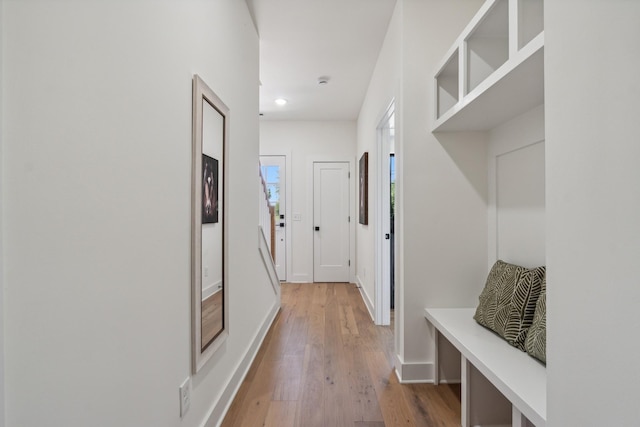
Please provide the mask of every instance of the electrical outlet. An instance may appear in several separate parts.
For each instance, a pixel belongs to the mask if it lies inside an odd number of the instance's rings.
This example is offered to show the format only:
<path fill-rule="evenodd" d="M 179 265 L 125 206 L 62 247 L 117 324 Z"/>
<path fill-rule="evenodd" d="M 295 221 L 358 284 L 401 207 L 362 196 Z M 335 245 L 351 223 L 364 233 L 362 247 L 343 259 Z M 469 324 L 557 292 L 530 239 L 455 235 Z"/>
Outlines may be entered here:
<path fill-rule="evenodd" d="M 184 417 L 190 406 L 191 379 L 188 377 L 179 388 L 180 404 L 180 418 Z"/>
<path fill-rule="evenodd" d="M 205 267 L 204 270 L 204 277 L 207 278 L 209 274 L 208 267 Z"/>

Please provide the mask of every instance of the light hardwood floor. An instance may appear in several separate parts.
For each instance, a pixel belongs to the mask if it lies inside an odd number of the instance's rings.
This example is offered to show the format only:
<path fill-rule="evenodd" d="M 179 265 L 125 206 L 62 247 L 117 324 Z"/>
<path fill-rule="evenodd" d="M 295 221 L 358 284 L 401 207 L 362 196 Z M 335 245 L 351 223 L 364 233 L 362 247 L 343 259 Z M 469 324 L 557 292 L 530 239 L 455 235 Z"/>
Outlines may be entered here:
<path fill-rule="evenodd" d="M 405 385 L 399 383 L 393 371 L 393 327 L 380 327 L 373 324 L 355 285 L 340 283 L 318 283 L 314 284 L 282 284 L 282 307 L 223 422 L 222 427 L 256 427 L 261 426 L 294 427 L 379 427 L 412 426 L 439 427 L 460 426 L 460 386 L 420 384 Z"/>
<path fill-rule="evenodd" d="M 201 341 L 203 346 L 206 347 L 221 330 L 223 326 L 223 314 L 222 305 L 223 291 L 220 290 L 202 301 L 201 314 L 202 318 Z"/>

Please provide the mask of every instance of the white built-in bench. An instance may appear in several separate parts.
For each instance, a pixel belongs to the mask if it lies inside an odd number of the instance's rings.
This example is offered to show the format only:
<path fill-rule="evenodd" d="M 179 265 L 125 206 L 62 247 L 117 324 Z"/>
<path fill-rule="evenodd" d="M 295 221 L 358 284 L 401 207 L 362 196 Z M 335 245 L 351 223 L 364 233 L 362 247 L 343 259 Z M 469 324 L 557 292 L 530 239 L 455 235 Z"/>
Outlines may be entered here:
<path fill-rule="evenodd" d="M 444 337 L 461 353 L 461 427 L 506 425 L 516 427 L 534 426 L 541 427 L 546 426 L 546 370 L 544 365 L 527 354 L 510 345 L 498 335 L 480 325 L 473 319 L 475 308 L 434 308 L 425 310 L 425 318 L 436 328 L 435 384 L 439 383 L 438 333 Z M 496 389 L 508 400 L 505 412 L 505 401 L 494 390 Z M 512 405 L 509 413 L 508 402 Z M 487 380 L 494 386 L 487 385 Z"/>

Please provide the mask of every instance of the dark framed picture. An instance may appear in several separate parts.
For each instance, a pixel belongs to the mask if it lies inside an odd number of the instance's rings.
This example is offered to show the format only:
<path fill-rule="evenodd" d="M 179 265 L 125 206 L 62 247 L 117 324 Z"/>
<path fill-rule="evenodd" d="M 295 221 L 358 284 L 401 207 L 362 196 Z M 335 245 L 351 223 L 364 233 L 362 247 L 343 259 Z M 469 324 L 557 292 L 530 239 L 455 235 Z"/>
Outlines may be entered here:
<path fill-rule="evenodd" d="M 362 156 L 359 161 L 359 223 L 364 225 L 368 225 L 368 152 L 364 152 Z"/>
<path fill-rule="evenodd" d="M 218 199 L 219 173 L 218 160 L 202 153 L 202 168 L 203 172 L 202 187 L 202 214 L 201 219 L 203 224 L 210 223 L 218 223 Z"/>

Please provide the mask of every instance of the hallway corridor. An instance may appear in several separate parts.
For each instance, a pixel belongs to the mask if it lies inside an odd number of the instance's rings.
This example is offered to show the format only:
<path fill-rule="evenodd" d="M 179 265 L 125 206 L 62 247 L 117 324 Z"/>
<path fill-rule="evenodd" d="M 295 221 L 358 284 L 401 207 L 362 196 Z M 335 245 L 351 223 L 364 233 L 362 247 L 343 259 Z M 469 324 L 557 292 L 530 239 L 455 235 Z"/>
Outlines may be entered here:
<path fill-rule="evenodd" d="M 260 426 L 297 427 L 390 427 L 403 426 L 446 427 L 460 425 L 460 386 L 421 384 L 399 384 L 393 370 L 393 327 L 380 327 L 373 324 L 357 288 L 353 284 L 337 283 L 317 283 L 313 284 L 282 284 L 282 307 L 225 418 L 222 427 L 256 427 Z"/>

